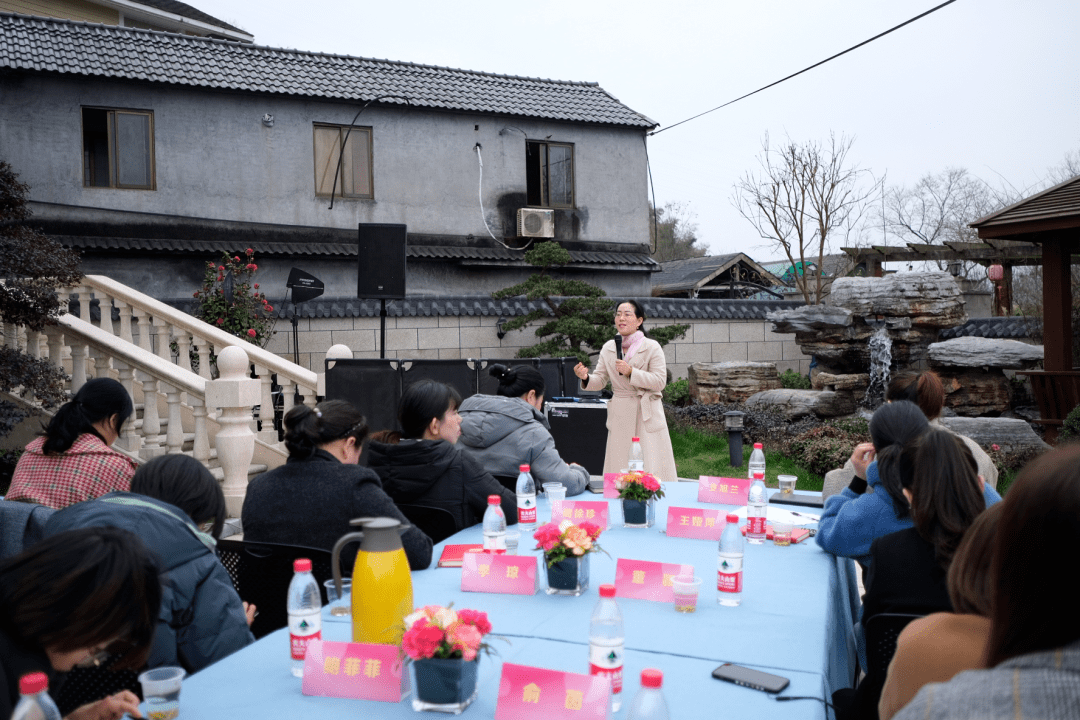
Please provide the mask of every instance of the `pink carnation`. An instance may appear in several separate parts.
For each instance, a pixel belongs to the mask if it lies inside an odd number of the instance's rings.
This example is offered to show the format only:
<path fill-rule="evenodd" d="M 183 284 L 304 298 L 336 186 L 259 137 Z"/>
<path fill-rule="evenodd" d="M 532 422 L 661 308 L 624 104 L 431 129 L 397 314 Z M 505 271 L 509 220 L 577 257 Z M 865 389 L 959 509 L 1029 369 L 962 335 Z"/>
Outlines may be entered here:
<path fill-rule="evenodd" d="M 465 624 L 475 626 L 482 636 L 491 632 L 492 626 L 487 616 L 486 612 L 467 609 L 458 611 L 458 617 L 459 621 Z"/>
<path fill-rule="evenodd" d="M 404 634 L 402 641 L 402 647 L 411 658 L 415 659 L 432 658 L 444 639 L 444 633 L 442 629 L 426 620 L 421 619 L 416 622 L 411 629 Z"/>
<path fill-rule="evenodd" d="M 642 483 L 647 490 L 654 492 L 660 489 L 660 484 L 654 477 L 650 476 L 644 476 Z"/>
<path fill-rule="evenodd" d="M 581 523 L 579 527 L 580 527 L 587 533 L 591 540 L 596 540 L 603 530 L 596 524 L 587 521 Z"/>
<path fill-rule="evenodd" d="M 454 649 L 460 650 L 464 660 L 469 661 L 474 660 L 481 645 L 482 637 L 477 627 L 458 622 L 448 630 L 447 639 Z"/>

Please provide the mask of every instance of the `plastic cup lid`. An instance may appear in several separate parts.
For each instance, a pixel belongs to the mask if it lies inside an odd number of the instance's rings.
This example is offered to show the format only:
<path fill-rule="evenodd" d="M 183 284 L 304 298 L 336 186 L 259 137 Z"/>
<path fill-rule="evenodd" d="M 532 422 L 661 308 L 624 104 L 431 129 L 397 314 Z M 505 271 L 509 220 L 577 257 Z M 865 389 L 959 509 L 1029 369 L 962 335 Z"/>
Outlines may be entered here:
<path fill-rule="evenodd" d="M 608 598 L 615 597 L 616 593 L 616 589 L 615 585 L 611 584 L 603 584 L 599 586 L 599 592 L 600 596 Z"/>
<path fill-rule="evenodd" d="M 307 558 L 296 558 L 293 565 L 294 569 L 294 572 L 310 572 L 312 569 L 312 561 Z"/>
<path fill-rule="evenodd" d="M 21 677 L 19 681 L 19 690 L 20 694 L 25 695 L 36 694 L 48 689 L 48 679 L 46 674 L 42 672 L 32 672 Z"/>
<path fill-rule="evenodd" d="M 501 505 L 501 497 L 498 495 L 489 495 L 487 499 L 488 505 Z"/>
<path fill-rule="evenodd" d="M 641 676 L 641 684 L 643 687 L 654 688 L 661 688 L 663 681 L 663 672 L 657 669 L 647 668 L 642 671 Z"/>
<path fill-rule="evenodd" d="M 523 464 L 519 466 L 519 471 L 522 472 L 530 472 L 530 465 L 527 464 Z"/>

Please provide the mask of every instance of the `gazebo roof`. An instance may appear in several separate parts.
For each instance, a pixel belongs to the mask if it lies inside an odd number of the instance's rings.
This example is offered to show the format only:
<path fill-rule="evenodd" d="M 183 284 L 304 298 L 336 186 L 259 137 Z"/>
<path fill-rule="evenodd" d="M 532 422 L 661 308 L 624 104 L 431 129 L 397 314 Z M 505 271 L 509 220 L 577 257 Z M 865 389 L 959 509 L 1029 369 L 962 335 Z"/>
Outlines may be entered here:
<path fill-rule="evenodd" d="M 1005 238 L 1023 236 L 1023 241 L 1040 242 L 1039 233 L 1080 228 L 1080 174 L 1059 184 L 968 224 L 978 230 L 980 239 Z"/>

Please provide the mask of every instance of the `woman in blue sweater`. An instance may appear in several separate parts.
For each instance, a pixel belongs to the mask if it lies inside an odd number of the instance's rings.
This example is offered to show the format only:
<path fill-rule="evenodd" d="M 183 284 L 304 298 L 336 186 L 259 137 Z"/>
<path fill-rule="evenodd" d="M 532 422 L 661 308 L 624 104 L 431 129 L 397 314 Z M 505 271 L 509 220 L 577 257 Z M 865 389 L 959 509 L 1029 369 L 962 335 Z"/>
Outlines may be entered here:
<path fill-rule="evenodd" d="M 920 436 L 930 427 L 927 419 L 917 405 L 908 401 L 898 401 L 882 405 L 874 414 L 870 423 L 871 442 L 856 446 L 851 459 L 855 469 L 855 477 L 842 492 L 827 499 L 816 536 L 819 546 L 835 555 L 854 558 L 865 567 L 869 566 L 871 545 L 875 539 L 891 533 L 913 527 L 907 499 L 903 495 L 903 477 L 914 472 L 908 461 L 902 458 L 903 447 Z M 989 506 L 1001 500 L 1000 494 L 982 482 L 985 504 Z"/>

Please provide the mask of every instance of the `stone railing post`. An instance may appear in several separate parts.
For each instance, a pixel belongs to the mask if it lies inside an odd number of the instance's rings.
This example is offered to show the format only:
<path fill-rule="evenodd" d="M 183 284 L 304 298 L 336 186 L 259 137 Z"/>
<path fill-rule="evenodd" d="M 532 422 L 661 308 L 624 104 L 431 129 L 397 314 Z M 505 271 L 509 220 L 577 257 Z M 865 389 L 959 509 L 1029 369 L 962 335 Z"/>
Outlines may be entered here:
<path fill-rule="evenodd" d="M 251 430 L 252 407 L 260 402 L 260 381 L 248 377 L 249 363 L 247 354 L 239 346 L 224 347 L 216 356 L 220 379 L 207 382 L 205 395 L 207 408 L 221 408 L 221 413 L 217 420 L 221 428 L 216 437 L 217 456 L 224 473 L 223 489 L 230 517 L 239 517 L 246 492 L 248 472 L 253 455 L 255 437 Z"/>
<path fill-rule="evenodd" d="M 331 361 L 341 359 L 352 359 L 353 355 L 352 351 L 347 345 L 341 344 L 335 344 L 329 348 L 326 354 L 326 360 Z M 316 391 L 317 396 L 326 397 L 326 371 L 317 373 L 317 378 L 318 385 Z M 326 366 L 326 368 L 333 368 L 332 363 Z"/>

